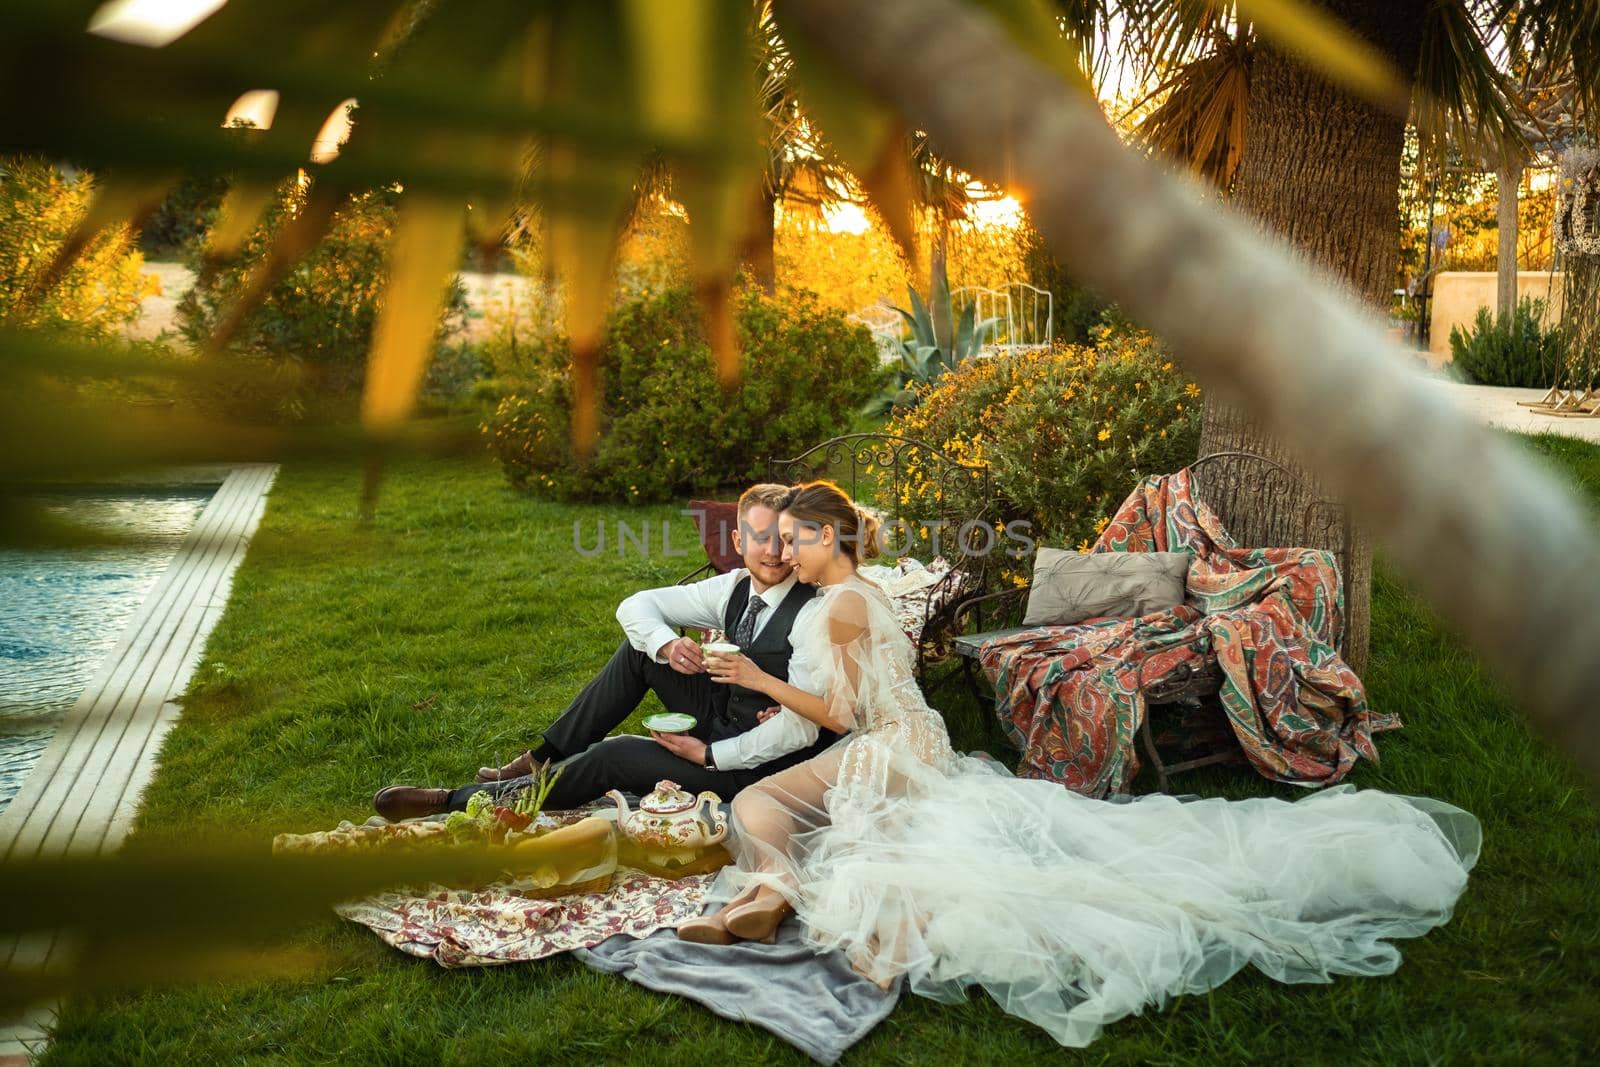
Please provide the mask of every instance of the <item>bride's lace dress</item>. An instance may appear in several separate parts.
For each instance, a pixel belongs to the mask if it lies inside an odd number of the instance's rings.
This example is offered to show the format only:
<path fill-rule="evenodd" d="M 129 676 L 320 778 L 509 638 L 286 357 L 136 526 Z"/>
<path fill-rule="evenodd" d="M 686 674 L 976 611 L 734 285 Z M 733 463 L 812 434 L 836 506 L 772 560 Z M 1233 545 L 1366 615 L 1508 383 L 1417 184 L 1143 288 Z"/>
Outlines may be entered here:
<path fill-rule="evenodd" d="M 1086 1046 L 1105 1024 L 1180 994 L 1205 992 L 1249 964 L 1283 982 L 1326 982 L 1335 974 L 1374 975 L 1393 972 L 1401 957 L 1389 938 L 1416 936 L 1447 920 L 1479 852 L 1480 829 L 1474 816 L 1442 802 L 1337 786 L 1294 802 L 1275 799 L 1181 801 L 1158 794 L 1123 803 L 1086 799 L 1051 782 L 1017 779 L 991 761 L 953 753 L 940 715 L 926 704 L 913 676 L 913 652 L 886 597 L 871 583 L 854 576 L 823 591 L 826 624 L 793 639 L 821 668 L 832 716 L 852 731 L 826 752 L 743 791 L 734 802 L 735 866 L 724 870 L 718 896 L 758 883 L 773 885 L 793 903 L 812 945 L 843 950 L 861 971 L 882 980 L 904 973 L 913 992 L 943 1000 L 958 1000 L 979 984 L 1007 1010 L 1039 1024 L 1064 1045 Z"/>

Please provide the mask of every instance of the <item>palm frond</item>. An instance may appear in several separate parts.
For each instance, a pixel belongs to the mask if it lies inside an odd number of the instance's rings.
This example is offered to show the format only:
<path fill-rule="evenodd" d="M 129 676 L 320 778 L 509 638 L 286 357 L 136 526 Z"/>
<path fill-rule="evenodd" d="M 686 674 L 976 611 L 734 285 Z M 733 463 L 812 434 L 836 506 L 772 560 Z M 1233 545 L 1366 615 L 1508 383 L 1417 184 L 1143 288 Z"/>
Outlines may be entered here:
<path fill-rule="evenodd" d="M 1486 0 L 1493 12 L 1492 17 L 1511 47 L 1533 58 L 1548 71 L 1567 72 L 1572 78 L 1583 125 L 1593 134 L 1600 130 L 1600 79 L 1595 78 L 1595 71 L 1600 68 L 1600 5 L 1588 0 Z"/>
<path fill-rule="evenodd" d="M 1519 121 L 1526 112 L 1524 101 L 1504 66 L 1505 57 L 1492 55 L 1483 30 L 1463 2 L 1428 4 L 1414 91 L 1413 113 L 1422 153 L 1437 160 L 1448 145 L 1494 161 L 1508 154 L 1526 154 L 1531 148 Z"/>
<path fill-rule="evenodd" d="M 1230 188 L 1242 158 L 1248 108 L 1253 42 L 1225 36 L 1219 39 L 1211 52 L 1182 66 L 1151 94 L 1162 101 L 1137 127 L 1141 139 L 1159 154 L 1181 161 L 1224 191 Z"/>

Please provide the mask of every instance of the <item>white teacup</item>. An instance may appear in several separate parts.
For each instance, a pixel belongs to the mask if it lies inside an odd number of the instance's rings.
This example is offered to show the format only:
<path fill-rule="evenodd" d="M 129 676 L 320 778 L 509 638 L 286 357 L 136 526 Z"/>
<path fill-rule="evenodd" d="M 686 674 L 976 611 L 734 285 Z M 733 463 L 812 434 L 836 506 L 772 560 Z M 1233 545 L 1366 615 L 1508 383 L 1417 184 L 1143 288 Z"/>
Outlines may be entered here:
<path fill-rule="evenodd" d="M 731 642 L 720 641 L 706 643 L 701 646 L 703 654 L 713 656 L 730 656 L 739 654 L 741 650 L 739 646 Z"/>

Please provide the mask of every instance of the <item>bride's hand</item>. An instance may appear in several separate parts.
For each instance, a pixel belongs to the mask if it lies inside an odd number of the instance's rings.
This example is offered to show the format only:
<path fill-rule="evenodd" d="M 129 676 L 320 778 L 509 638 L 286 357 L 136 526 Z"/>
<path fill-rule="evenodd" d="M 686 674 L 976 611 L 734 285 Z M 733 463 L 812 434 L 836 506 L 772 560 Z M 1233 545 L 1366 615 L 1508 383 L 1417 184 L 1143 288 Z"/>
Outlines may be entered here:
<path fill-rule="evenodd" d="M 704 661 L 713 681 L 734 685 L 738 685 L 751 690 L 762 691 L 764 683 L 771 680 L 771 676 L 762 670 L 743 653 L 707 655 Z"/>

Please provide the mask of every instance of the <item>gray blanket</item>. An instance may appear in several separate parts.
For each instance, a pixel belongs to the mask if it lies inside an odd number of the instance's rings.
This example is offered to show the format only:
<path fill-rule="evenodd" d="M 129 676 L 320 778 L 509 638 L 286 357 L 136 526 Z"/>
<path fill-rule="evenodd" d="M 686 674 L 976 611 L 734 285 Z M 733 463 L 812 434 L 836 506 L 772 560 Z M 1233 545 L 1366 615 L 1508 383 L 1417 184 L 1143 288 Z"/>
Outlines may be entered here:
<path fill-rule="evenodd" d="M 819 955 L 801 943 L 799 925 L 792 917 L 779 928 L 775 945 L 741 942 L 726 946 L 703 945 L 679 940 L 674 930 L 661 930 L 642 940 L 619 934 L 589 949 L 575 950 L 574 955 L 589 967 L 623 976 L 649 989 L 684 996 L 727 1018 L 755 1024 L 782 1038 L 820 1063 L 832 1064 L 892 1011 L 900 996 L 902 980 L 888 992 L 853 972 L 838 952 Z M 707 912 L 721 905 L 719 901 L 707 904 Z"/>

